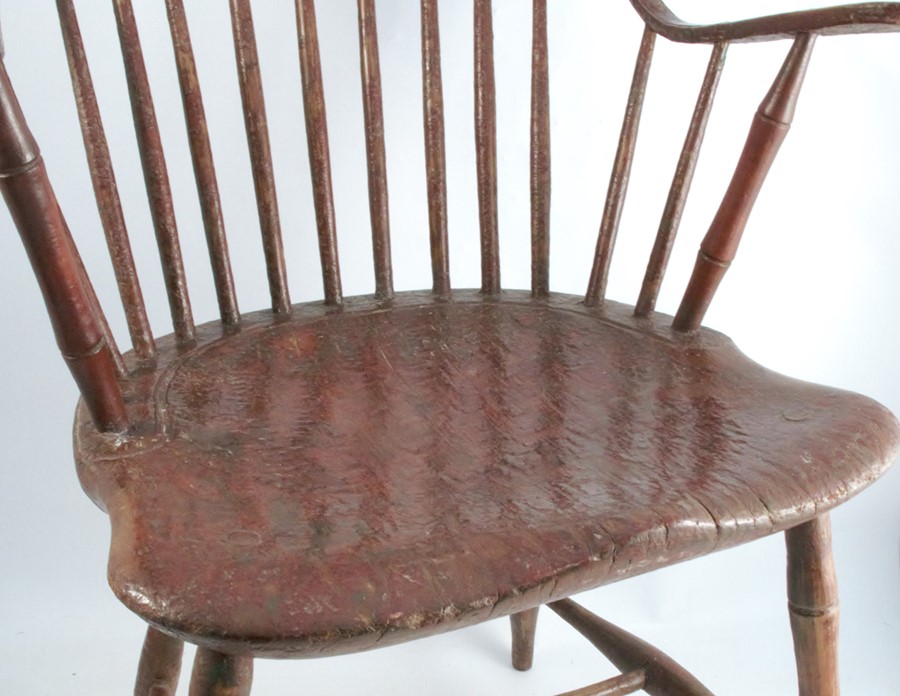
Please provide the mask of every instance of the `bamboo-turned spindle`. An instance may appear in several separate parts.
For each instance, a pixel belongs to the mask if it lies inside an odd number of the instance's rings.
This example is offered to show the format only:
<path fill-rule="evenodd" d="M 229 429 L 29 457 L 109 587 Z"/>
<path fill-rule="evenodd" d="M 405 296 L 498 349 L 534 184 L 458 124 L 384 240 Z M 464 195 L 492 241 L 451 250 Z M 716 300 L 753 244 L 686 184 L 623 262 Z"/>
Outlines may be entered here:
<path fill-rule="evenodd" d="M 787 572 L 789 613 L 795 648 L 800 696 L 839 696 L 838 662 L 838 638 L 839 610 L 837 584 L 831 548 L 831 531 L 829 515 L 824 514 L 813 520 L 785 532 L 788 557 Z"/>
<path fill-rule="evenodd" d="M 111 348 L 104 336 L 96 307 L 84 285 L 81 262 L 71 241 L 37 145 L 25 121 L 4 65 L 0 59 L 0 188 L 24 244 L 44 297 L 59 347 L 69 367 L 96 426 L 103 431 L 122 432 L 129 426 Z"/>
<path fill-rule="evenodd" d="M 753 206 L 767 174 L 790 127 L 801 87 L 815 39 L 815 34 L 801 34 L 796 37 L 788 55 L 773 84 L 756 113 L 734 174 L 716 215 L 702 243 L 692 275 L 673 324 L 677 331 L 691 331 L 699 327 L 720 282 L 735 256 L 743 232 Z"/>

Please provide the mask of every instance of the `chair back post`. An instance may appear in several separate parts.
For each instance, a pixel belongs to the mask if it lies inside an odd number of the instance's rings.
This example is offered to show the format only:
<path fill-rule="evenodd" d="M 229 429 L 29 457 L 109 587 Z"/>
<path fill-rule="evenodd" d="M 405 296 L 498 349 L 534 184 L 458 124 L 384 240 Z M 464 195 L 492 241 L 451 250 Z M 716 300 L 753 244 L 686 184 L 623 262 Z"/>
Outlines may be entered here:
<path fill-rule="evenodd" d="M 112 349 L 104 334 L 101 318 L 88 290 L 80 258 L 69 234 L 47 175 L 40 151 L 27 125 L 7 73 L 0 48 L 0 189 L 21 237 L 47 306 L 58 344 L 97 427 L 102 431 L 123 432 L 128 423 Z"/>

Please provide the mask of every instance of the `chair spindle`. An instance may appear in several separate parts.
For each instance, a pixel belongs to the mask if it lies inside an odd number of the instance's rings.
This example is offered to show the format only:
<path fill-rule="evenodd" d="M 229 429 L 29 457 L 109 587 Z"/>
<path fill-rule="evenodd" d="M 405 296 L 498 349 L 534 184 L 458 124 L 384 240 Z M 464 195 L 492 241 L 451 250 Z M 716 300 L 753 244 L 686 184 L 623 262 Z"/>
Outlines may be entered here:
<path fill-rule="evenodd" d="M 0 59 L 0 189 L 19 232 L 45 300 L 59 347 L 97 427 L 104 431 L 123 432 L 128 424 L 112 348 L 105 338 L 94 302 L 84 283 L 83 267 L 61 213 L 37 144 L 27 126 L 4 65 Z"/>
<path fill-rule="evenodd" d="M 549 69 L 547 28 L 547 0 L 533 0 L 532 71 L 531 100 L 531 194 L 532 296 L 545 298 L 549 293 L 550 218 L 551 190 Z"/>
<path fill-rule="evenodd" d="M 358 0 L 360 57 L 365 127 L 370 214 L 371 219 L 376 288 L 376 298 L 389 299 L 394 295 L 391 259 L 390 230 L 382 94 L 375 6 L 374 0 Z"/>
<path fill-rule="evenodd" d="M 709 117 L 727 52 L 728 43 L 723 41 L 714 45 L 669 192 L 634 313 L 637 317 L 646 317 L 654 310 L 690 189 Z"/>
<path fill-rule="evenodd" d="M 144 361 L 154 361 L 156 354 L 156 346 L 149 323 L 135 266 L 104 129 L 74 7 L 72 0 L 57 0 L 57 6 L 87 159 L 101 223 L 106 238 L 132 344 L 138 358 Z"/>
<path fill-rule="evenodd" d="M 495 294 L 501 290 L 499 255 L 497 181 L 496 99 L 492 18 L 492 0 L 475 0 L 474 7 L 475 119 L 478 198 L 479 203 L 482 277 L 482 293 Z"/>
<path fill-rule="evenodd" d="M 271 153 L 264 97 L 251 9 L 249 0 L 229 0 L 236 58 L 243 109 L 264 252 L 273 311 L 277 313 L 289 313 L 291 308 Z"/>
<path fill-rule="evenodd" d="M 604 299 L 610 266 L 620 220 L 625 201 L 638 133 L 643 104 L 652 58 L 656 35 L 652 29 L 645 27 L 636 63 L 619 140 L 597 242 L 594 262 L 585 299 L 586 305 L 597 305 Z"/>
<path fill-rule="evenodd" d="M 163 272 L 176 337 L 182 343 L 194 340 L 195 331 L 175 217 L 170 185 L 160 135 L 131 0 L 114 0 L 114 8 L 140 155 Z"/>
<path fill-rule="evenodd" d="M 326 305 L 341 304 L 342 294 L 338 253 L 326 113 L 315 13 L 314 0 L 295 0 L 306 128 L 321 264 Z"/>
<path fill-rule="evenodd" d="M 798 34 L 772 86 L 755 114 L 746 142 L 734 174 L 716 215 L 702 243 L 692 275 L 672 327 L 679 331 L 692 331 L 699 327 L 720 282 L 735 256 L 743 232 L 753 206 L 767 174 L 790 127 L 815 39 L 816 34 Z"/>
<path fill-rule="evenodd" d="M 450 292 L 446 168 L 443 100 L 438 13 L 438 0 L 421 0 L 424 126 L 426 147 L 426 169 L 430 240 L 434 294 L 447 296 Z"/>
<path fill-rule="evenodd" d="M 229 257 L 220 197 L 206 119 L 189 30 L 182 0 L 165 0 L 184 110 L 189 143 L 197 186 L 221 320 L 225 325 L 236 325 L 240 320 L 240 316 Z"/>

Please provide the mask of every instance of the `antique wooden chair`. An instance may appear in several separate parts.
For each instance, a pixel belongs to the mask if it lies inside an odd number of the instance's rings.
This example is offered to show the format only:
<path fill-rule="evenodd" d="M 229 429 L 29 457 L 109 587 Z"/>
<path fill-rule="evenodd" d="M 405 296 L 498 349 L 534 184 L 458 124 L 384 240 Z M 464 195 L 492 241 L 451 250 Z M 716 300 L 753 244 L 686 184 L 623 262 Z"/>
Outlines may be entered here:
<path fill-rule="evenodd" d="M 891 413 L 865 397 L 790 380 L 757 366 L 720 334 L 701 327 L 704 314 L 735 253 L 754 200 L 788 129 L 816 36 L 898 29 L 900 3 L 869 3 L 706 26 L 688 26 L 657 0 L 631 0 L 645 24 L 587 290 L 583 298 L 551 292 L 549 274 L 550 140 L 546 0 L 533 0 L 531 144 L 531 291 L 501 289 L 499 269 L 495 92 L 491 1 L 475 0 L 475 116 L 482 269 L 481 290 L 453 290 L 449 277 L 443 99 L 436 0 L 421 0 L 422 53 L 432 290 L 394 293 L 375 0 L 357 0 L 375 283 L 374 295 L 342 297 L 324 98 L 313 0 L 296 0 L 303 95 L 325 299 L 293 306 L 289 296 L 257 50 L 248 0 L 230 0 L 238 69 L 272 308 L 248 314 L 238 310 L 205 115 L 182 0 L 165 0 L 221 318 L 198 326 L 192 318 L 166 166 L 131 1 L 113 0 L 144 172 L 175 333 L 154 339 L 145 311 L 99 111 L 72 0 L 56 0 L 91 173 L 133 348 L 120 354 L 81 262 L 5 69 L 0 65 L 0 183 L 43 292 L 61 351 L 82 394 L 75 425 L 75 455 L 82 486 L 112 520 L 109 582 L 121 601 L 150 624 L 134 693 L 144 696 L 175 694 L 184 640 L 199 645 L 191 682 L 192 696 L 249 694 L 253 657 L 303 657 L 365 650 L 510 615 L 515 668 L 530 667 L 538 608 L 544 603 L 591 640 L 624 674 L 571 694 L 709 694 L 701 683 L 664 654 L 572 602 L 574 593 L 784 530 L 787 542 L 789 605 L 802 695 L 837 694 L 837 604 L 827 512 L 875 479 L 893 460 L 900 431 Z M 633 307 L 606 300 L 605 292 L 656 38 L 711 45 L 711 55 L 637 303 Z M 675 320 L 654 311 L 729 44 L 791 38 L 786 59 L 755 116 L 731 184 L 710 226 Z"/>

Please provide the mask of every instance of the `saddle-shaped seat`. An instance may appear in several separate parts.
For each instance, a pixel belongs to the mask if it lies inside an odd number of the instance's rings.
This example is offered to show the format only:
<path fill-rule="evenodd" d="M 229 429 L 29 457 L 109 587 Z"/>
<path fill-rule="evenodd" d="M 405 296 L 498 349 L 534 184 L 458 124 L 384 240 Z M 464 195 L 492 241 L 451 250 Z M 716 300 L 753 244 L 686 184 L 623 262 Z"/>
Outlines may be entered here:
<path fill-rule="evenodd" d="M 422 294 L 404 294 L 387 304 L 362 300 L 335 312 L 318 305 L 297 307 L 289 320 L 263 313 L 246 319 L 240 332 L 224 334 L 216 324 L 203 329 L 197 346 L 181 353 L 166 349 L 162 367 L 137 379 L 125 397 L 147 435 L 127 443 L 97 432 L 83 408 L 77 426 L 76 450 L 82 484 L 111 517 L 113 537 L 109 576 L 114 591 L 126 605 L 155 626 L 210 648 L 275 656 L 355 651 L 514 613 L 596 586 L 770 534 L 813 519 L 871 482 L 891 462 L 900 432 L 892 414 L 867 398 L 778 376 L 743 356 L 727 338 L 707 329 L 687 336 L 671 330 L 669 317 L 635 320 L 631 308 L 613 303 L 592 310 L 570 295 L 535 301 L 523 292 L 487 299 L 472 291 L 445 303 Z"/>

